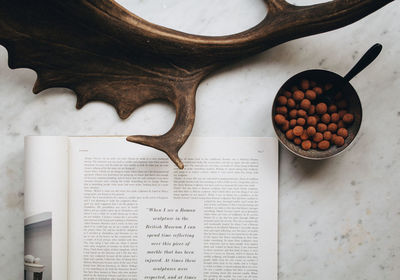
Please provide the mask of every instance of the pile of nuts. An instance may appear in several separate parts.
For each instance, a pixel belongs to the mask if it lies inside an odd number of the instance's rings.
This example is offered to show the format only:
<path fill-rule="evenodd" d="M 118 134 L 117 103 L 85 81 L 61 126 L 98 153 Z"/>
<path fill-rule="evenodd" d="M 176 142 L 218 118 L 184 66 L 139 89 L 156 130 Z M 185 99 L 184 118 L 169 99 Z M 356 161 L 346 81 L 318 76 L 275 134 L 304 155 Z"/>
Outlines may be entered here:
<path fill-rule="evenodd" d="M 274 120 L 276 123 L 285 134 L 287 139 L 300 146 L 304 150 L 316 149 L 323 150 L 329 149 L 331 145 L 342 146 L 348 136 L 348 127 L 354 122 L 354 115 L 347 111 L 348 103 L 340 91 L 332 95 L 331 104 L 327 103 L 321 101 L 321 95 L 332 88 L 332 84 L 328 83 L 322 86 L 313 81 L 302 79 L 298 86 L 292 86 L 290 90 L 283 91 L 276 99 Z"/>

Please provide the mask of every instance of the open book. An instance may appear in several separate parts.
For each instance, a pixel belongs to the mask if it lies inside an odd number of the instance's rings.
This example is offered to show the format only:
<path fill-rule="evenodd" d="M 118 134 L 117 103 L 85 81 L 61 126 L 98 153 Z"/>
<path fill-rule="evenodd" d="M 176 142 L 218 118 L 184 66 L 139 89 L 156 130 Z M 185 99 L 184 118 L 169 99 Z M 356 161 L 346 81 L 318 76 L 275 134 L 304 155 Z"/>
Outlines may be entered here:
<path fill-rule="evenodd" d="M 126 142 L 125 137 L 57 137 L 34 136 L 25 138 L 26 175 L 25 198 L 25 278 L 49 280 L 148 279 L 221 279 L 272 280 L 277 278 L 278 184 L 278 143 L 272 138 L 191 138 L 179 152 L 186 168 L 180 171 L 163 153 L 151 148 Z"/>

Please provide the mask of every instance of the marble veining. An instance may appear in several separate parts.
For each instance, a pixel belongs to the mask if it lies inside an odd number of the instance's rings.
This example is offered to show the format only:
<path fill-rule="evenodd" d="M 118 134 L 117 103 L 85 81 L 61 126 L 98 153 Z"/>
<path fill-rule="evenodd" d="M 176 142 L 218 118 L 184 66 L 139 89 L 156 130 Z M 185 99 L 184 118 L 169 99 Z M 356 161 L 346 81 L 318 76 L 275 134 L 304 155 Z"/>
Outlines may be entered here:
<path fill-rule="evenodd" d="M 314 68 L 327 69 L 344 75 L 371 45 L 378 41 L 385 47 L 379 58 L 351 82 L 359 93 L 363 105 L 364 117 L 358 138 L 350 150 L 335 158 L 320 163 L 296 158 L 282 148 L 280 155 L 279 280 L 333 279 L 354 280 L 400 280 L 400 117 L 399 78 L 400 44 L 400 6 L 397 0 L 374 14 L 350 26 L 334 31 L 289 42 L 223 69 L 209 77 L 200 85 L 197 96 L 197 112 L 193 135 L 202 136 L 274 136 L 269 112 L 274 94 L 289 77 L 303 70 Z M 0 46 L 0 136 L 0 263 L 1 279 L 10 280 L 23 279 L 23 135 L 159 134 L 166 132 L 174 122 L 174 109 L 164 103 L 153 103 L 140 108 L 127 120 L 121 122 L 112 106 L 97 102 L 89 104 L 79 111 L 75 109 L 76 97 L 67 89 L 50 89 L 35 97 L 31 92 L 36 76 L 33 71 L 26 69 L 10 70 L 7 65 L 7 52 Z M 240 32 L 258 23 L 267 12 L 262 0 L 209 1 L 179 0 L 118 0 L 121 4 L 150 21 L 186 32 L 208 35 L 219 35 Z M 293 4 L 304 5 L 318 2 L 310 0 L 291 0 Z"/>

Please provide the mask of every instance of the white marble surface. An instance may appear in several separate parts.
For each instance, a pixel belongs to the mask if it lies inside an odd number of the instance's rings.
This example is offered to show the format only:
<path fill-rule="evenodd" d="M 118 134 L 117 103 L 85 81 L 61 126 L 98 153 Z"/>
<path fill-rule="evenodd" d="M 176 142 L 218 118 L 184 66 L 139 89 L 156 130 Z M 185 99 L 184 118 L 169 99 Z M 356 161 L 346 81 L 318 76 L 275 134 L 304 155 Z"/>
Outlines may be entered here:
<path fill-rule="evenodd" d="M 384 49 L 378 60 L 352 81 L 362 100 L 364 115 L 363 123 L 357 143 L 347 152 L 338 157 L 320 163 L 298 159 L 281 148 L 280 176 L 279 275 L 280 280 L 323 279 L 377 279 L 400 280 L 400 55 L 400 3 L 396 1 L 370 16 L 352 25 L 336 31 L 297 40 L 281 45 L 261 54 L 219 71 L 203 82 L 199 88 L 197 98 L 197 114 L 193 135 L 204 136 L 274 136 L 269 113 L 273 96 L 282 83 L 295 73 L 311 68 L 327 69 L 344 75 L 366 49 L 376 42 L 383 43 Z M 57 135 L 136 134 L 159 134 L 167 131 L 174 121 L 174 111 L 169 105 L 155 103 L 139 108 L 127 121 L 121 121 L 111 106 L 100 103 L 91 103 L 78 112 L 75 108 L 75 96 L 67 89 L 50 89 L 37 96 L 30 93 L 37 74 L 28 69 L 10 70 L 7 65 L 7 52 L 0 46 L 0 136 L 0 278 L 6 280 L 23 279 L 23 137 L 28 134 Z M 120 0 L 121 3 L 149 21 L 191 33 L 214 35 L 228 34 L 244 30 L 260 21 L 267 12 L 263 0 L 212 0 Z M 317 1 L 290 1 L 300 5 Z"/>

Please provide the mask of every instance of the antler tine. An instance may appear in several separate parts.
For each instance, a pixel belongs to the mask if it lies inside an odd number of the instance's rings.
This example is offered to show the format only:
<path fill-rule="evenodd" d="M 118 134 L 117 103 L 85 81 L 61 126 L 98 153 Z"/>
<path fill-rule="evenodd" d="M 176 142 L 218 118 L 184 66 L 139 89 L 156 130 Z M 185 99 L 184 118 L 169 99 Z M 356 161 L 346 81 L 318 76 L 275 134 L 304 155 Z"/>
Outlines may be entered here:
<path fill-rule="evenodd" d="M 283 0 L 264 0 L 269 8 L 266 18 L 260 24 L 248 31 L 234 35 L 232 36 L 238 36 L 242 35 L 242 40 L 248 40 L 244 43 L 238 38 L 230 38 L 232 45 L 222 43 L 211 46 L 218 50 L 212 50 L 217 54 L 224 52 L 229 55 L 242 57 L 248 55 L 254 54 L 291 40 L 328 31 L 342 27 L 352 23 L 370 14 L 391 2 L 396 0 L 335 0 L 323 3 L 305 6 L 295 6 Z M 229 48 L 229 52 L 225 51 Z"/>
<path fill-rule="evenodd" d="M 275 44 L 302 37 L 328 31 L 350 24 L 364 17 L 394 0 L 382 0 L 378 1 L 372 0 L 332 0 L 334 1 L 307 6 L 296 6 L 292 5 L 286 6 L 283 11 L 285 14 L 280 16 L 285 18 L 277 20 L 276 17 L 272 19 L 274 27 L 270 29 L 271 33 L 267 36 L 274 41 L 274 37 L 278 37 Z M 268 0 L 275 2 L 280 2 L 283 0 Z"/>
<path fill-rule="evenodd" d="M 274 13 L 281 11 L 282 11 L 289 6 L 293 6 L 284 0 L 264 0 L 264 1 L 267 5 L 269 14 Z"/>
<path fill-rule="evenodd" d="M 175 89 L 177 94 L 168 100 L 175 106 L 176 112 L 176 119 L 171 129 L 166 134 L 159 136 L 154 136 L 136 135 L 127 137 L 128 141 L 155 148 L 167 154 L 172 161 L 176 164 L 178 168 L 182 169 L 185 167 L 177 154 L 190 135 L 194 124 L 195 116 L 195 96 L 199 81 L 194 84 L 195 85 L 188 89 L 184 87 L 179 86 Z M 180 93 L 186 93 L 184 94 L 178 94 Z"/>

